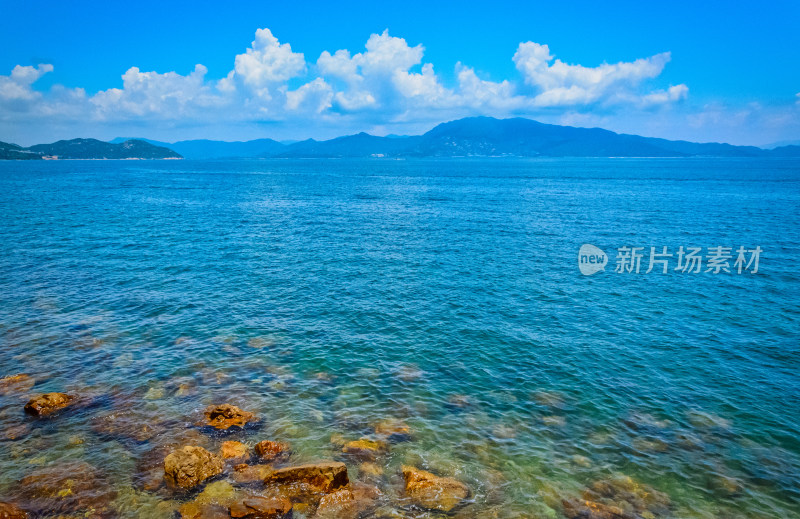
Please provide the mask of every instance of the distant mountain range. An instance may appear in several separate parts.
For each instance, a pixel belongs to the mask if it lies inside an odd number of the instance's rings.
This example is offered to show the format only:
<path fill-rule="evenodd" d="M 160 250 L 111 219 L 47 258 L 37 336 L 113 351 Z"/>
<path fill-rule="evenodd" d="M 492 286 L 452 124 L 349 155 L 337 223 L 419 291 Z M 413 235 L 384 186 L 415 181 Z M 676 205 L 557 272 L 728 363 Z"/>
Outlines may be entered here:
<path fill-rule="evenodd" d="M 40 144 L 24 148 L 17 145 L 0 142 L 0 159 L 23 160 L 52 158 L 65 159 L 179 159 L 183 157 L 169 148 L 154 145 L 146 141 L 133 139 L 118 143 L 111 143 L 93 139 L 73 139 L 59 141 L 49 144 Z"/>
<path fill-rule="evenodd" d="M 89 139 L 78 139 L 24 148 L 11 144 L 0 143 L 0 159 L 35 159 L 47 155 L 62 158 L 172 158 L 207 159 L 251 158 L 463 157 L 476 156 L 539 157 L 800 157 L 800 146 L 788 145 L 772 149 L 716 143 L 697 143 L 621 134 L 598 128 L 581 128 L 546 124 L 524 118 L 498 119 L 487 117 L 472 117 L 441 124 L 423 135 L 378 137 L 363 133 L 322 141 L 312 139 L 286 144 L 270 139 L 261 139 L 243 142 L 232 142 L 205 140 L 191 140 L 168 143 L 143 139 L 115 139 L 110 143 Z"/>
<path fill-rule="evenodd" d="M 246 158 L 250 158 L 269 155 L 282 152 L 287 146 L 279 142 L 271 139 L 260 139 L 243 142 L 233 142 L 206 140 L 190 140 L 168 143 L 145 139 L 140 139 L 154 145 L 171 149 L 186 158 L 195 159 Z M 115 138 L 111 143 L 120 143 L 131 139 Z"/>

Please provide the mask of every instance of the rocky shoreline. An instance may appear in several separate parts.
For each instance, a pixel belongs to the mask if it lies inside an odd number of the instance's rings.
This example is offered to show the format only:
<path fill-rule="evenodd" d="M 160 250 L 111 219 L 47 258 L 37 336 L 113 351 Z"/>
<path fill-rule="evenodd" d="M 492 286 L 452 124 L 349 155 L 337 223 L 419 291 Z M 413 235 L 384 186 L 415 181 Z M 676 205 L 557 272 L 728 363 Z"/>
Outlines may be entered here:
<path fill-rule="evenodd" d="M 303 460 L 283 438 L 263 438 L 264 416 L 229 403 L 211 405 L 182 421 L 163 420 L 156 415 L 140 414 L 126 407 L 96 413 L 95 396 L 56 392 L 30 395 L 36 381 L 28 374 L 17 374 L 0 378 L 0 394 L 20 396 L 26 417 L 19 425 L 3 432 L 6 441 L 15 441 L 28 435 L 34 426 L 57 423 L 64 415 L 89 409 L 91 431 L 98 436 L 135 446 L 135 469 L 131 477 L 135 492 L 157 499 L 158 516 L 191 519 L 244 518 L 385 519 L 451 517 L 540 517 L 502 514 L 502 508 L 487 509 L 475 501 L 475 488 L 458 478 L 458 469 L 447 475 L 429 467 L 405 464 L 392 468 L 387 462 L 397 444 L 415 441 L 415 431 L 400 418 L 387 418 L 371 425 L 367 434 L 330 434 L 330 450 L 335 459 Z M 115 504 L 120 490 L 111 484 L 107 467 L 98 467 L 80 459 L 35 468 L 13 486 L 8 495 L 0 495 L 0 519 L 45 518 L 72 518 L 108 519 L 120 516 Z M 624 475 L 593 482 L 581 492 L 542 492 L 537 498 L 568 519 L 654 519 L 673 516 L 670 496 Z M 555 409 L 564 404 L 559 395 L 542 393 L 535 397 L 540 404 Z M 449 405 L 461 410 L 472 405 L 467 397 L 455 395 Z M 487 488 L 507 484 L 500 475 L 497 482 L 486 481 Z M 729 492 L 742 491 L 732 479 Z M 632 427 L 641 425 L 632 419 Z"/>

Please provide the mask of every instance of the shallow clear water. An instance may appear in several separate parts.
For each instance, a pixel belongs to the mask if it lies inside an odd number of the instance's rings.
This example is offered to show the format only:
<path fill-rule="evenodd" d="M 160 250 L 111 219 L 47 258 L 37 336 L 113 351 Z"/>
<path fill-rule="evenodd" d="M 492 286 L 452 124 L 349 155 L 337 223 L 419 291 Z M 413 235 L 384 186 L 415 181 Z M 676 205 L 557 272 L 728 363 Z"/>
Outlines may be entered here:
<path fill-rule="evenodd" d="M 120 161 L 0 162 L 0 376 L 21 372 L 35 376 L 37 385 L 27 393 L 0 395 L 0 431 L 28 421 L 21 408 L 32 392 L 68 391 L 91 396 L 94 404 L 39 422 L 21 439 L 0 442 L 0 497 L 14 498 L 15 482 L 36 468 L 81 459 L 105 470 L 118 492 L 116 508 L 123 517 L 169 517 L 176 497 L 142 490 L 133 477 L 138 462 L 160 439 L 190 428 L 198 412 L 211 403 L 231 402 L 259 414 L 264 426 L 241 437 L 289 441 L 297 461 L 340 457 L 332 433 L 354 440 L 387 416 L 405 421 L 413 430 L 411 441 L 393 444 L 381 483 L 391 495 L 399 465 L 409 463 L 458 478 L 472 487 L 474 502 L 460 513 L 476 517 L 562 517 L 560 499 L 578 495 L 595 480 L 623 474 L 670 495 L 669 517 L 800 517 L 800 343 L 800 161 L 712 159 L 464 160 L 190 161 Z M 763 248 L 758 274 L 613 273 L 615 250 L 622 246 Z M 155 438 L 133 442 L 97 432 L 96 419 L 121 408 L 171 424 Z M 577 249 L 584 243 L 596 244 L 612 257 L 607 271 L 587 278 L 577 270 Z"/>

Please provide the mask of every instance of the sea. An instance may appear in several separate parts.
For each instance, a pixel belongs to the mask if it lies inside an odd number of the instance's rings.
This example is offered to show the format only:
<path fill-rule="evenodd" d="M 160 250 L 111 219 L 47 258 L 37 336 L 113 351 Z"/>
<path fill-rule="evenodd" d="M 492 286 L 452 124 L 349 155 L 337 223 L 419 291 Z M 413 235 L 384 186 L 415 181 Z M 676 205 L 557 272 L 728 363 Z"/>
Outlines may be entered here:
<path fill-rule="evenodd" d="M 249 444 L 266 439 L 290 443 L 292 464 L 337 459 L 347 463 L 350 480 L 370 482 L 382 492 L 374 517 L 436 517 L 404 500 L 401 466 L 412 466 L 466 483 L 471 495 L 454 513 L 459 517 L 564 519 L 579 502 L 597 501 L 637 518 L 800 518 L 800 161 L 795 159 L 471 158 L 392 160 L 376 159 L 176 161 L 0 161 L 0 377 L 27 373 L 31 382 L 0 392 L 0 500 L 27 506 L 29 475 L 91 466 L 117 517 L 170 517 L 195 495 L 172 492 L 157 484 L 164 448 L 192 442 L 213 452 L 231 438 Z M 231 403 L 258 416 L 258 424 L 227 436 L 209 434 L 197 425 L 207 405 Z M 367 465 L 342 453 L 342 441 L 373 437 L 379 423 L 401 424 L 404 432 L 391 438 L 387 450 Z M 22 407 L 32 397 L 49 391 L 78 395 L 82 403 L 43 420 L 26 415 Z M 74 490 L 63 488 L 35 513 L 90 517 L 91 506 L 60 499 Z M 584 274 L 579 252 L 585 244 L 598 256 Z M 658 506 L 642 507 L 648 495 L 657 495 Z"/>

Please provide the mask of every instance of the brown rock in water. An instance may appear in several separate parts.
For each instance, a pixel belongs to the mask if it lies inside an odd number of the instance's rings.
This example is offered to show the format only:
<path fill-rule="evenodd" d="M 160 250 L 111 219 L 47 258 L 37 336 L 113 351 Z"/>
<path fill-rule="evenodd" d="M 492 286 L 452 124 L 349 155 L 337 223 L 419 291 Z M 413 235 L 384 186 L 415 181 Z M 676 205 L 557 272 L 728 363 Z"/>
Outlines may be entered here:
<path fill-rule="evenodd" d="M 635 519 L 635 516 L 626 512 L 617 506 L 602 504 L 604 503 L 587 500 L 572 499 L 574 500 L 566 500 L 562 501 L 565 516 L 569 519 Z"/>
<path fill-rule="evenodd" d="M 381 476 L 385 473 L 382 467 L 374 463 L 370 462 L 363 462 L 359 467 L 359 474 L 364 476 L 376 478 Z"/>
<path fill-rule="evenodd" d="M 373 461 L 378 457 L 388 452 L 388 445 L 386 442 L 373 440 L 366 438 L 362 438 L 360 439 L 346 443 L 342 449 L 342 452 L 357 458 L 365 460 Z"/>
<path fill-rule="evenodd" d="M 239 484 L 247 484 L 259 482 L 263 482 L 274 470 L 272 466 L 264 464 L 246 465 L 248 464 L 241 464 L 235 466 L 231 477 L 233 481 Z"/>
<path fill-rule="evenodd" d="M 637 481 L 627 476 L 620 475 L 612 478 L 597 481 L 584 493 L 583 497 L 586 502 L 598 502 L 602 499 L 609 501 L 608 505 L 614 507 L 619 506 L 624 507 L 626 511 L 631 510 L 640 516 L 646 514 L 652 516 L 660 516 L 668 513 L 670 504 L 669 496 Z"/>
<path fill-rule="evenodd" d="M 459 409 L 466 409 L 474 405 L 473 399 L 467 395 L 461 394 L 453 394 L 448 397 L 448 406 Z"/>
<path fill-rule="evenodd" d="M 237 427 L 242 428 L 249 422 L 255 421 L 256 417 L 253 413 L 247 412 L 242 410 L 236 406 L 228 404 L 209 406 L 205 411 L 205 421 L 204 425 L 210 426 L 220 430 L 226 430 L 232 427 Z"/>
<path fill-rule="evenodd" d="M 29 517 L 27 513 L 15 505 L 10 503 L 6 503 L 0 502 L 0 519 L 26 519 Z"/>
<path fill-rule="evenodd" d="M 445 512 L 449 512 L 463 503 L 470 495 L 468 487 L 463 483 L 452 478 L 440 477 L 429 472 L 408 466 L 402 466 L 402 473 L 405 480 L 405 494 L 418 506 L 431 510 L 437 510 Z"/>
<path fill-rule="evenodd" d="M 248 449 L 246 445 L 237 441 L 227 441 L 222 444 L 220 451 L 220 456 L 225 459 L 240 459 L 245 457 L 248 453 Z"/>
<path fill-rule="evenodd" d="M 201 447 L 193 446 L 187 446 L 173 452 L 164 459 L 164 471 L 168 482 L 178 487 L 185 488 L 192 488 L 210 478 L 222 473 L 224 464 L 222 459 Z"/>
<path fill-rule="evenodd" d="M 7 395 L 15 393 L 22 393 L 31 389 L 35 383 L 35 379 L 27 374 L 20 373 L 20 374 L 11 375 L 0 378 L 0 395 Z"/>
<path fill-rule="evenodd" d="M 354 495 L 352 491 L 345 488 L 326 495 L 321 498 L 316 513 L 315 518 L 322 519 L 357 519 L 359 514 L 357 503 Z"/>
<path fill-rule="evenodd" d="M 207 485 L 194 499 L 181 505 L 178 511 L 182 519 L 216 519 L 229 518 L 228 511 L 228 507 L 236 501 L 236 491 L 232 485 L 226 481 L 217 481 Z"/>
<path fill-rule="evenodd" d="M 312 490 L 317 492 L 328 493 L 348 485 L 349 481 L 346 464 L 339 462 L 328 461 L 314 464 L 310 464 L 288 467 L 277 470 L 270 474 L 263 482 L 267 485 L 278 485 L 299 483 L 306 485 Z"/>
<path fill-rule="evenodd" d="M 374 430 L 376 435 L 383 437 L 395 442 L 400 441 L 404 441 L 410 438 L 411 434 L 411 429 L 405 422 L 393 419 L 388 419 L 382 421 L 375 425 Z"/>
<path fill-rule="evenodd" d="M 111 436 L 117 439 L 123 439 L 132 440 L 136 442 L 144 442 L 152 439 L 166 428 L 160 423 L 152 423 L 152 416 L 144 413 L 125 410 L 123 411 L 115 411 L 95 417 L 91 422 L 91 427 L 94 432 L 101 435 Z"/>
<path fill-rule="evenodd" d="M 234 518 L 255 519 L 290 519 L 292 516 L 292 503 L 288 499 L 274 498 L 268 498 L 257 496 L 252 496 L 235 503 L 230 508 L 230 516 Z"/>
<path fill-rule="evenodd" d="M 288 456 L 290 449 L 289 443 L 275 442 L 266 440 L 260 442 L 255 445 L 254 449 L 257 455 L 264 461 L 271 461 L 283 457 Z"/>
<path fill-rule="evenodd" d="M 30 424 L 24 423 L 13 425 L 4 429 L 1 434 L 3 439 L 12 441 L 21 439 L 29 434 L 31 430 Z M 1 515 L 0 519 L 2 519 Z"/>
<path fill-rule="evenodd" d="M 360 514 L 373 511 L 377 508 L 380 499 L 383 495 L 382 491 L 376 486 L 364 482 L 354 481 L 349 487 L 355 499 L 359 513 Z"/>
<path fill-rule="evenodd" d="M 77 514 L 94 517 L 116 517 L 111 505 L 116 497 L 116 493 L 100 470 L 84 462 L 66 462 L 44 467 L 33 472 L 19 481 L 13 491 L 17 499 L 34 515 L 45 512 L 52 514 Z"/>
<path fill-rule="evenodd" d="M 185 503 L 179 508 L 178 512 L 181 519 L 229 519 L 230 516 L 226 507 L 216 504 L 199 504 L 193 501 Z"/>
<path fill-rule="evenodd" d="M 47 416 L 67 407 L 74 402 L 75 397 L 62 393 L 55 392 L 38 396 L 30 400 L 25 406 L 25 411 L 30 414 L 37 416 Z"/>

